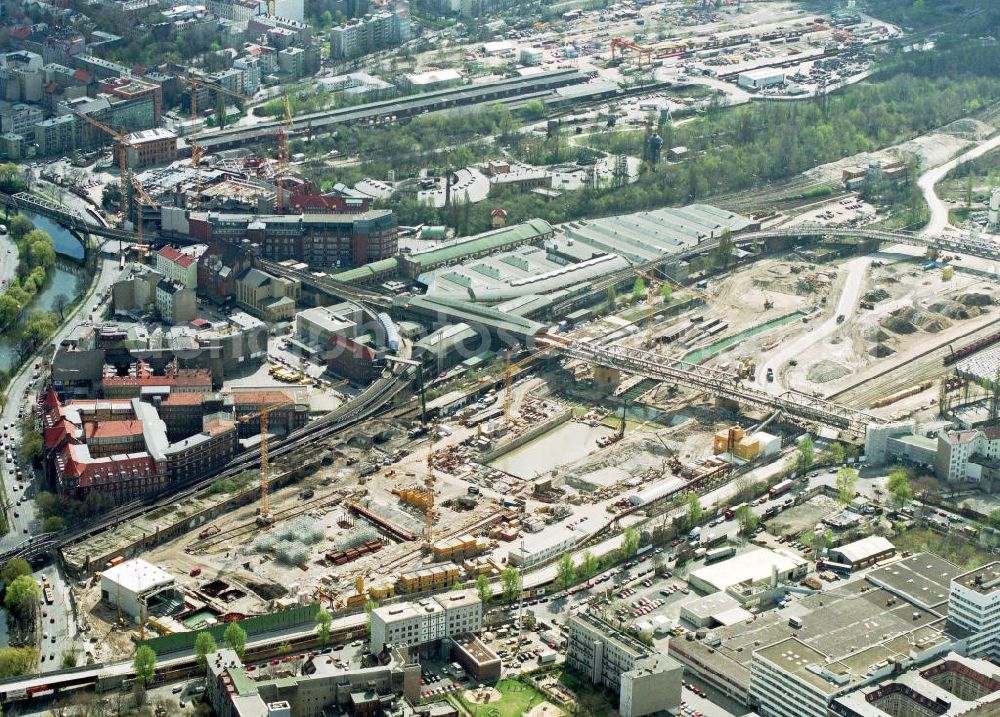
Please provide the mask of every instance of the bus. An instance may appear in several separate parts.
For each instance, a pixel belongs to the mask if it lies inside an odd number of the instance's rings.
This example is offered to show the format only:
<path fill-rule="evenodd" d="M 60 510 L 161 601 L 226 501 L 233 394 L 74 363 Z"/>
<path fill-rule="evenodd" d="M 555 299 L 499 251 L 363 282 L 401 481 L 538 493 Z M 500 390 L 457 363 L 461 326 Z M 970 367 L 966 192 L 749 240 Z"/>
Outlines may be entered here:
<path fill-rule="evenodd" d="M 726 559 L 735 555 L 736 551 L 735 546 L 727 546 L 714 549 L 707 552 L 705 556 L 705 564 L 711 564 Z"/>
<path fill-rule="evenodd" d="M 769 497 L 772 499 L 789 491 L 793 484 L 792 479 L 787 479 L 771 487 L 768 492 Z"/>
<path fill-rule="evenodd" d="M 742 503 L 735 506 L 731 506 L 726 508 L 724 514 L 726 520 L 730 520 L 734 519 L 739 510 L 747 505 L 747 503 Z"/>

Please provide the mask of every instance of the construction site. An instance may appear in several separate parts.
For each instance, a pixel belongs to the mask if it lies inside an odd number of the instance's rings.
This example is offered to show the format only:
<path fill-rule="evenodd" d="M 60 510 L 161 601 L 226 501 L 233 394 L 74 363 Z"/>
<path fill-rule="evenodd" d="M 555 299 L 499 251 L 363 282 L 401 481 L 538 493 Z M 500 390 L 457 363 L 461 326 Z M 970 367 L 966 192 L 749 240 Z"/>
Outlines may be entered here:
<path fill-rule="evenodd" d="M 940 378 L 943 364 L 958 363 L 972 343 L 983 349 L 996 332 L 996 285 L 970 256 L 957 265 L 941 255 L 932 267 L 913 247 L 857 256 L 859 246 L 830 241 L 733 266 L 720 277 L 677 285 L 665 304 L 662 275 L 639 273 L 643 289 L 608 312 L 585 312 L 539 339 L 535 347 L 496 360 L 496 374 L 465 382 L 467 401 L 432 401 L 422 423 L 417 399 L 359 428 L 270 460 L 262 439 L 262 472 L 247 472 L 226 492 L 204 488 L 63 550 L 67 566 L 85 578 L 73 588 L 86 633 L 102 637 L 88 647 L 97 661 L 121 655 L 139 633 L 172 633 L 319 601 L 337 611 L 474 582 L 479 574 L 495 578 L 510 563 L 540 575 L 531 585 L 552 581 L 544 569 L 566 551 L 592 546 L 599 552 L 614 546 L 624 526 L 652 530 L 651 518 L 668 514 L 693 494 L 704 494 L 745 476 L 763 485 L 776 482 L 802 431 L 861 450 L 864 434 L 729 399 L 726 391 L 658 380 L 657 376 L 575 357 L 569 346 L 610 346 L 639 352 L 662 366 L 704 371 L 760 396 L 801 395 L 828 399 L 878 421 L 935 420 L 941 411 L 985 398 L 957 373 Z M 137 626 L 100 600 L 99 580 L 88 577 L 138 554 L 174 578 L 184 606 Z"/>

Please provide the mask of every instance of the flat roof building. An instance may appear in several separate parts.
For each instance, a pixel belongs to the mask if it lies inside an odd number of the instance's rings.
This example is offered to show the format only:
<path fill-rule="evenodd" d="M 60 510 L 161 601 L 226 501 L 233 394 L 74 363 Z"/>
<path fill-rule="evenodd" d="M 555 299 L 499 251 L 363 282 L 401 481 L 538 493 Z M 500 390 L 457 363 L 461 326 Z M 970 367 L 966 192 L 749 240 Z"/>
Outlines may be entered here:
<path fill-rule="evenodd" d="M 1000 561 L 996 561 L 952 579 L 948 605 L 948 620 L 969 632 L 965 653 L 972 657 L 984 656 L 994 658 L 1000 657 Z"/>
<path fill-rule="evenodd" d="M 618 713 L 623 717 L 639 717 L 661 711 L 676 711 L 680 707 L 682 666 L 669 656 L 659 653 L 587 612 L 581 612 L 568 617 L 567 665 L 581 673 L 593 684 L 606 687 L 619 695 Z"/>
<path fill-rule="evenodd" d="M 415 602 L 398 603 L 374 609 L 371 614 L 371 626 L 370 649 L 376 655 L 388 644 L 415 647 L 437 642 L 445 638 L 482 629 L 482 604 L 475 589 L 451 591 Z"/>
<path fill-rule="evenodd" d="M 829 556 L 832 561 L 848 565 L 853 569 L 860 569 L 894 556 L 896 551 L 895 546 L 886 538 L 879 536 L 870 536 L 845 545 L 830 549 Z"/>
<path fill-rule="evenodd" d="M 160 568 L 140 559 L 134 559 L 123 562 L 106 570 L 101 573 L 101 593 L 102 601 L 111 606 L 134 621 L 139 622 L 149 616 L 159 614 L 170 614 L 183 606 L 183 599 L 175 588 L 174 577 Z"/>

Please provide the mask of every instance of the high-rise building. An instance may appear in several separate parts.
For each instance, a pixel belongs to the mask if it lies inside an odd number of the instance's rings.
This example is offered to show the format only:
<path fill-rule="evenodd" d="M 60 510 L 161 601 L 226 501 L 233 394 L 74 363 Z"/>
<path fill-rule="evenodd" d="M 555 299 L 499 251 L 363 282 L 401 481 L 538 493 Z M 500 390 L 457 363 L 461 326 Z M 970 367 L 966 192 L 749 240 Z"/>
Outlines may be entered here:
<path fill-rule="evenodd" d="M 969 632 L 964 653 L 971 657 L 987 656 L 993 658 L 1000 656 L 1000 561 L 996 561 L 952 579 L 948 605 L 948 621 Z"/>
<path fill-rule="evenodd" d="M 580 612 L 567 619 L 569 634 L 566 657 L 567 665 L 580 672 L 594 684 L 606 687 L 619 694 L 619 714 L 623 717 L 636 717 L 661 711 L 675 711 L 680 705 L 683 667 L 673 658 L 658 652 L 587 612 Z"/>

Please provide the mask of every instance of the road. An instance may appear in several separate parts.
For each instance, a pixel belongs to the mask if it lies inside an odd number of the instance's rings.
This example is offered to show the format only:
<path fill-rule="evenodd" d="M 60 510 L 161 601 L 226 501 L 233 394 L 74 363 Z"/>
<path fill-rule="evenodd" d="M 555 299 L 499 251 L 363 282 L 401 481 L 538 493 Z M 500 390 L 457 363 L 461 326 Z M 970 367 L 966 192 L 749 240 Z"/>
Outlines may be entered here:
<path fill-rule="evenodd" d="M 846 271 L 846 278 L 835 311 L 821 324 L 813 325 L 811 329 L 791 341 L 782 343 L 757 370 L 756 381 L 759 387 L 773 394 L 782 394 L 786 389 L 780 369 L 789 361 L 808 354 L 811 348 L 834 333 L 842 325 L 837 322 L 837 316 L 854 316 L 871 262 L 871 257 L 859 257 L 846 262 L 843 267 Z M 769 383 L 766 376 L 769 369 L 773 371 L 775 380 Z"/>
<path fill-rule="evenodd" d="M 5 232 L 0 235 L 0 280 L 2 280 L 3 290 L 6 290 L 7 283 L 15 276 L 19 255 L 17 245 Z"/>
<path fill-rule="evenodd" d="M 918 184 L 930 209 L 931 216 L 922 233 L 926 236 L 936 236 L 944 233 L 946 229 L 950 228 L 949 217 L 949 206 L 936 195 L 935 186 L 951 171 L 961 163 L 977 158 L 988 152 L 1000 147 L 1000 133 L 991 138 L 962 154 L 943 164 L 925 171 L 918 180 Z"/>

